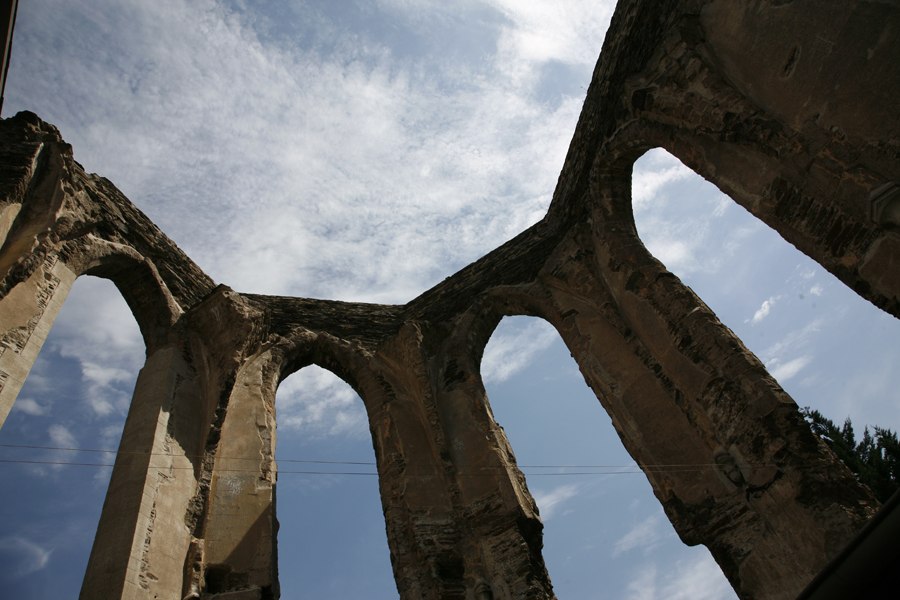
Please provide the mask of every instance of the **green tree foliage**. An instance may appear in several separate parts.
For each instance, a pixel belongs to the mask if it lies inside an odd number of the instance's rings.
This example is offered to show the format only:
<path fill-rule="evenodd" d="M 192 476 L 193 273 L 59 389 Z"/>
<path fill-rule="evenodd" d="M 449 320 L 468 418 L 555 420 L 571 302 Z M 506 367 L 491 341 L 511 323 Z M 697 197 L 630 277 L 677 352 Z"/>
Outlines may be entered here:
<path fill-rule="evenodd" d="M 841 428 L 816 410 L 806 407 L 801 411 L 815 433 L 821 437 L 838 457 L 855 473 L 859 481 L 869 487 L 881 502 L 885 502 L 900 486 L 900 443 L 896 433 L 888 429 L 874 426 L 874 436 L 867 426 L 864 430 L 861 441 L 857 442 L 851 421 L 848 417 Z"/>

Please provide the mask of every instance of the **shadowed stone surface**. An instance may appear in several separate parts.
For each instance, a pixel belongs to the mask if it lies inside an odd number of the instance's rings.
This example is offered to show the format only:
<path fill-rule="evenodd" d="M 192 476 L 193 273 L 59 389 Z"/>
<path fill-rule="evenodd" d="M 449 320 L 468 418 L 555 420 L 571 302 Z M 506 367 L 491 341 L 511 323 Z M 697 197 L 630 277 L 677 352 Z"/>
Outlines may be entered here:
<path fill-rule="evenodd" d="M 900 317 L 900 234 L 897 229 L 900 140 L 897 112 L 899 10 L 888 3 L 757 0 L 752 2 L 629 0 L 616 9 L 548 214 L 542 221 L 402 307 L 244 294 L 214 283 L 107 180 L 84 172 L 55 129 L 28 112 L 0 122 L 0 416 L 4 419 L 74 279 L 85 274 L 112 279 L 132 309 L 147 345 L 147 363 L 140 373 L 81 594 L 81 598 L 277 598 L 274 398 L 280 380 L 314 363 L 346 379 L 365 402 L 377 458 L 380 487 L 395 578 L 402 598 L 554 598 L 542 557 L 542 523 L 504 433 L 492 417 L 479 370 L 483 349 L 502 316 L 541 316 L 557 329 L 685 544 L 706 544 L 741 598 L 792 598 L 839 551 L 877 507 L 871 495 L 809 430 L 792 401 L 760 363 L 693 293 L 649 254 L 637 236 L 631 210 L 631 170 L 634 160 L 652 146 L 666 148 L 875 305 Z M 653 470 L 655 464 L 719 465 L 685 472 Z"/>

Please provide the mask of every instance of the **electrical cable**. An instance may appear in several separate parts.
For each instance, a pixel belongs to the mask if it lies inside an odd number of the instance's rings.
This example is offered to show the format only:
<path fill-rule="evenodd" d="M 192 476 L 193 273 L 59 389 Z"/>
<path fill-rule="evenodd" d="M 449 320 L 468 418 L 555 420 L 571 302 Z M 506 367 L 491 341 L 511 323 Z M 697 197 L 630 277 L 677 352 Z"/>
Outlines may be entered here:
<path fill-rule="evenodd" d="M 558 465 L 510 465 L 520 469 L 593 469 L 589 471 L 539 472 L 522 473 L 528 477 L 553 476 L 637 474 L 647 472 L 695 472 L 723 468 L 718 463 L 694 463 L 648 464 L 641 467 L 635 463 L 627 465 L 600 465 L 594 464 Z M 16 444 L 0 444 L 1 448 L 113 454 L 117 455 L 182 457 L 186 459 L 203 457 L 195 455 L 179 455 L 163 452 L 154 452 L 122 451 L 105 449 Z M 366 461 L 356 461 L 278 458 L 275 464 L 312 464 L 358 466 L 376 466 L 376 462 Z M 38 464 L 95 467 L 113 467 L 114 463 L 95 463 L 26 459 L 0 459 L 0 463 L 11 464 Z M 360 475 L 377 476 L 378 472 L 338 471 L 318 471 L 276 470 L 280 474 L 329 475 Z M 171 465 L 148 465 L 148 469 L 161 469 L 194 470 L 194 466 L 183 467 Z M 260 472 L 256 469 L 213 468 L 218 472 Z M 217 460 L 247 460 L 258 462 L 260 457 L 213 457 Z M 490 473 L 458 473 L 462 476 L 486 476 Z M 503 466 L 479 467 L 484 470 L 506 470 Z M 751 465 L 755 466 L 775 466 L 773 465 Z"/>
<path fill-rule="evenodd" d="M 50 465 L 96 467 L 114 467 L 114 463 L 93 463 L 45 460 L 9 459 L 0 459 L 0 464 L 17 464 Z M 527 476 L 564 476 L 638 474 L 644 472 L 634 467 L 623 467 L 616 468 L 632 470 L 602 471 L 580 471 L 549 473 L 522 473 Z M 277 474 L 330 475 L 356 475 L 377 476 L 378 472 L 326 471 L 275 470 Z M 183 467 L 168 465 L 148 465 L 147 469 L 182 470 L 193 470 L 195 467 Z M 258 473 L 258 470 L 242 469 L 216 468 L 215 472 L 229 472 Z M 457 475 L 465 477 L 492 476 L 488 473 L 460 473 Z M 666 472 L 698 471 L 709 467 L 703 469 L 693 468 L 671 469 Z"/>

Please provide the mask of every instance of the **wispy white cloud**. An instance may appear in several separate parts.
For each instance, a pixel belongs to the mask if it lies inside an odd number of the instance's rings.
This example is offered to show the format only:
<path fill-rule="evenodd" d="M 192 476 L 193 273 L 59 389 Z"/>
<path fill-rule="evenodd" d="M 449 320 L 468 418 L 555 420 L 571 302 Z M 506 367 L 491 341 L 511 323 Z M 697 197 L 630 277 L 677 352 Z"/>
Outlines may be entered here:
<path fill-rule="evenodd" d="M 42 416 L 47 414 L 49 410 L 48 406 L 39 403 L 35 400 L 31 398 L 18 398 L 13 407 L 13 411 L 19 411 L 28 415 L 35 416 Z"/>
<path fill-rule="evenodd" d="M 533 496 L 539 508 L 542 520 L 546 522 L 558 513 L 565 503 L 578 495 L 580 488 L 579 484 L 566 484 L 547 490 L 539 490 L 534 492 Z"/>
<path fill-rule="evenodd" d="M 682 277 L 698 273 L 715 273 L 726 256 L 710 253 L 706 249 L 722 232 L 721 222 L 733 202 L 670 154 L 658 147 L 647 152 L 635 163 L 632 179 L 632 205 L 640 237 L 650 252 L 670 270 Z M 747 232 L 735 231 L 729 238 L 730 244 L 726 248 L 727 255 L 733 255 L 740 249 Z"/>
<path fill-rule="evenodd" d="M 661 191 L 674 182 L 683 181 L 696 176 L 694 172 L 664 150 L 658 148 L 647 151 L 635 168 L 632 179 L 632 201 L 634 210 L 638 212 L 652 209 L 654 203 L 667 201 L 666 196 L 660 197 Z"/>
<path fill-rule="evenodd" d="M 52 554 L 52 550 L 44 548 L 38 544 L 20 536 L 5 536 L 0 538 L 0 563 L 3 567 L 0 571 L 0 579 L 13 580 L 27 576 L 40 571 L 46 567 Z"/>
<path fill-rule="evenodd" d="M 508 25 L 504 27 L 498 44 L 501 53 L 506 52 L 522 61 L 543 63 L 554 61 L 592 66 L 595 60 L 596 48 L 601 44 L 614 7 L 614 3 L 576 1 L 560 3 L 517 2 L 513 0 L 490 0 L 508 19 Z"/>
<path fill-rule="evenodd" d="M 122 417 L 126 413 L 131 397 L 133 382 L 144 360 L 145 350 L 138 326 L 127 305 L 113 284 L 108 281 L 90 277 L 82 277 L 77 281 L 61 312 L 54 331 L 54 341 L 50 348 L 64 358 L 76 361 L 80 366 L 82 385 L 81 390 L 68 390 L 65 394 L 82 398 L 95 417 Z"/>
<path fill-rule="evenodd" d="M 614 543 L 612 556 L 615 557 L 639 548 L 645 552 L 652 550 L 666 536 L 671 534 L 670 527 L 657 515 L 652 515 L 637 524 Z"/>
<path fill-rule="evenodd" d="M 627 600 L 656 600 L 660 598 L 657 594 L 657 569 L 655 564 L 648 563 L 641 566 L 628 583 L 626 588 L 627 596 Z"/>
<path fill-rule="evenodd" d="M 735 598 L 736 596 L 720 569 L 706 549 L 698 549 L 693 559 L 682 560 L 677 562 L 674 568 L 664 580 L 661 597 L 674 600 L 721 600 Z"/>
<path fill-rule="evenodd" d="M 82 377 L 87 386 L 85 393 L 87 403 L 98 416 L 107 416 L 117 411 L 121 413 L 127 407 L 131 397 L 127 391 L 114 388 L 114 384 L 127 384 L 133 381 L 136 374 L 121 367 L 101 365 L 83 360 L 82 365 Z"/>
<path fill-rule="evenodd" d="M 627 600 L 732 600 L 737 597 L 711 555 L 703 548 L 691 550 L 691 555 L 675 562 L 662 572 L 653 561 L 645 563 L 638 567 L 627 587 Z"/>
<path fill-rule="evenodd" d="M 284 380 L 278 389 L 276 407 L 279 425 L 282 429 L 300 431 L 309 436 L 343 435 L 365 436 L 368 430 L 366 413 L 362 401 L 349 385 L 332 373 L 315 366 L 310 366 Z"/>
<path fill-rule="evenodd" d="M 773 377 L 781 383 L 783 383 L 794 377 L 811 362 L 812 356 L 802 356 L 781 364 L 775 361 L 771 365 L 770 372 Z"/>
<path fill-rule="evenodd" d="M 115 449 L 118 447 L 122 433 L 122 426 L 118 423 L 104 426 L 98 431 L 97 438 L 100 447 L 106 449 Z"/>
<path fill-rule="evenodd" d="M 538 354 L 549 347 L 558 337 L 556 330 L 547 322 L 533 318 L 514 328 L 499 330 L 493 335 L 485 349 L 481 365 L 481 372 L 484 381 L 488 383 L 498 383 L 506 380 L 527 367 Z"/>
<path fill-rule="evenodd" d="M 114 180 L 214 277 L 240 290 L 402 303 L 534 222 L 546 209 L 581 105 L 583 88 L 548 106 L 531 87 L 517 84 L 516 65 L 560 61 L 577 66 L 586 87 L 613 3 L 585 6 L 576 20 L 567 9 L 527 9 L 519 3 L 501 3 L 496 35 L 500 38 L 542 40 L 541 44 L 502 43 L 489 55 L 447 68 L 438 52 L 398 60 L 393 40 L 371 36 L 363 40 L 331 39 L 325 52 L 313 32 L 298 43 L 274 41 L 251 19 L 218 3 L 169 1 L 162 4 L 99 2 L 86 6 L 46 7 L 47 29 L 24 30 L 22 36 L 51 36 L 60 49 L 54 62 L 45 63 L 27 50 L 42 44 L 30 43 L 16 61 L 35 76 L 11 86 L 7 101 L 14 105 L 28 97 L 42 116 L 61 125 L 80 161 Z M 93 31 L 87 38 L 104 40 L 102 48 L 92 48 L 85 39 L 55 33 L 74 17 Z M 86 100 L 77 114 L 57 98 L 74 96 Z"/>
<path fill-rule="evenodd" d="M 658 234 L 646 241 L 647 247 L 651 254 L 664 264 L 669 269 L 675 271 L 690 272 L 697 268 L 695 250 L 689 240 L 669 238 Z"/>
<path fill-rule="evenodd" d="M 70 430 L 64 426 L 59 424 L 49 426 L 48 430 L 48 434 L 52 443 L 56 446 L 66 448 L 72 448 L 77 447 L 77 440 Z"/>
<path fill-rule="evenodd" d="M 822 318 L 817 318 L 810 321 L 801 327 L 790 331 L 785 334 L 776 342 L 765 348 L 759 355 L 767 365 L 772 363 L 776 360 L 781 360 L 785 354 L 796 353 L 800 352 L 809 347 L 811 343 L 825 326 L 825 320 Z"/>
<path fill-rule="evenodd" d="M 773 296 L 765 300 L 755 312 L 750 320 L 753 325 L 757 324 L 764 320 L 770 313 L 778 298 Z"/>

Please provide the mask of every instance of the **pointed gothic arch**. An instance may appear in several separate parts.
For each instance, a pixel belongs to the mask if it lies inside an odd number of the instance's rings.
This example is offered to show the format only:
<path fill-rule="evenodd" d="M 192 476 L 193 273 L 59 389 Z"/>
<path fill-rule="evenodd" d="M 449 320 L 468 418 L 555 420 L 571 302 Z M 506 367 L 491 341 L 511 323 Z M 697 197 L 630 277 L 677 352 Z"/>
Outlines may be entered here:
<path fill-rule="evenodd" d="M 343 380 L 317 365 L 310 365 L 283 379 L 276 393 L 276 462 L 278 469 L 275 497 L 278 522 L 278 574 L 282 597 L 390 597 L 398 594 L 393 578 L 372 442 L 362 400 Z"/>
<path fill-rule="evenodd" d="M 7 449 L 7 458 L 51 463 L 22 466 L 31 472 L 19 474 L 21 485 L 4 488 L 6 506 L 17 506 L 14 497 L 21 494 L 22 486 L 34 486 L 43 492 L 34 496 L 27 509 L 39 524 L 49 515 L 66 520 L 67 528 L 49 527 L 45 522 L 38 530 L 18 529 L 32 518 L 20 514 L 8 515 L 8 533 L 18 530 L 24 537 L 49 550 L 46 558 L 58 576 L 51 578 L 26 578 L 8 581 L 9 593 L 23 597 L 66 594 L 79 587 L 85 572 L 112 470 L 95 466 L 113 463 L 122 433 L 127 409 L 135 381 L 144 353 L 138 328 L 123 300 L 110 282 L 91 277 L 77 279 L 60 312 L 60 320 L 50 333 L 22 390 L 19 401 L 29 400 L 27 407 L 15 405 L 1 434 L 4 444 L 25 445 L 33 449 Z M 130 355 L 135 370 L 109 369 L 108 358 L 113 354 L 119 358 Z M 108 327 L 87 331 L 80 318 L 87 314 L 107 319 Z M 93 451 L 54 450 L 37 449 L 45 446 L 89 449 Z M 97 311 L 102 308 L 111 312 L 102 315 Z M 6 476 L 13 476 L 17 471 L 6 471 Z"/>

